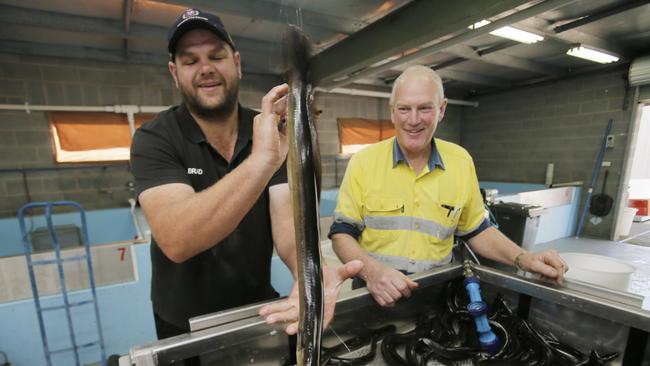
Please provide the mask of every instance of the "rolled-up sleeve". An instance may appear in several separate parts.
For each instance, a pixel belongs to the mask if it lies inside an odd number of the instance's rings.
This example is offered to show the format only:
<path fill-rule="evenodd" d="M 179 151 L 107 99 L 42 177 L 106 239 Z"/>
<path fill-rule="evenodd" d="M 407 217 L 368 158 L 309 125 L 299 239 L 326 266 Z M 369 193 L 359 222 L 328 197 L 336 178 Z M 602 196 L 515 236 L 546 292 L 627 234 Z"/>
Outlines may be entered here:
<path fill-rule="evenodd" d="M 360 179 L 363 179 L 364 175 L 360 165 L 354 155 L 348 164 L 338 195 L 337 203 L 334 215 L 334 221 L 327 236 L 331 238 L 332 234 L 342 233 L 349 234 L 358 240 L 365 227 L 362 214 L 363 206 L 362 202 L 363 190 Z"/>
<path fill-rule="evenodd" d="M 150 188 L 164 184 L 175 183 L 192 184 L 187 174 L 187 168 L 183 166 L 180 158 L 174 153 L 175 149 L 169 142 L 170 139 L 161 132 L 150 129 L 146 125 L 136 130 L 134 135 L 130 150 L 130 163 L 131 171 L 135 178 L 135 186 L 137 195 Z"/>
<path fill-rule="evenodd" d="M 483 231 L 491 226 L 486 217 L 486 212 L 479 186 L 474 164 L 470 157 L 470 163 L 467 167 L 468 170 L 467 175 L 469 178 L 466 184 L 468 184 L 469 197 L 464 207 L 456 229 L 455 236 L 462 239 L 467 240 Z"/>

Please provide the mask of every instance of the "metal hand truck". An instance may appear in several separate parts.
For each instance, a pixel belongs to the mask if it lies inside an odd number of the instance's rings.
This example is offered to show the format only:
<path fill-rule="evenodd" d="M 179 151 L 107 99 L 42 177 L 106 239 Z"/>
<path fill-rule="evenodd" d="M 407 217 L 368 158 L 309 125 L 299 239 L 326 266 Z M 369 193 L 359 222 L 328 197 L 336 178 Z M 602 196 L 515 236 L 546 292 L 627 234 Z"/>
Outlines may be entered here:
<path fill-rule="evenodd" d="M 83 207 L 78 203 L 71 201 L 57 201 L 55 202 L 39 202 L 29 203 L 21 207 L 18 212 L 18 219 L 22 235 L 30 280 L 44 349 L 47 366 L 52 366 L 51 355 L 74 351 L 75 365 L 80 366 L 79 350 L 98 345 L 101 353 L 101 365 L 106 366 L 106 359 L 94 279 L 85 213 Z M 80 212 L 82 239 L 86 254 L 61 258 L 61 247 L 52 220 L 52 208 L 61 206 L 67 206 L 75 208 Z M 25 210 L 44 207 L 46 222 L 55 252 L 56 259 L 44 260 L 33 260 L 31 255 L 32 251 L 30 240 L 25 223 Z M 42 308 L 34 271 L 34 266 L 57 264 L 61 291 L 64 304 Z M 88 300 L 73 302 L 69 302 L 64 273 L 63 262 L 83 261 L 87 263 L 90 287 L 92 298 Z M 53 350 L 49 349 L 43 316 L 43 312 L 64 309 L 67 318 L 71 347 Z M 70 309 L 77 306 L 81 306 L 92 303 L 96 319 L 98 340 L 89 343 L 79 344 L 74 332 Z"/>

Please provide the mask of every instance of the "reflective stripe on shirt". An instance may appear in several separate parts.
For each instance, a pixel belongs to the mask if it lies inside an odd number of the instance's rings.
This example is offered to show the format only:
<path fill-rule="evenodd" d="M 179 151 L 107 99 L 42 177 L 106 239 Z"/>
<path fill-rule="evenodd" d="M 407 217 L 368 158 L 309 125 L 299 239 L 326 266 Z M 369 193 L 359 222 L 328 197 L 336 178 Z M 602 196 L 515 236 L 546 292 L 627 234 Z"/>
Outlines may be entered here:
<path fill-rule="evenodd" d="M 454 227 L 451 228 L 443 226 L 435 221 L 411 216 L 364 216 L 364 220 L 366 228 L 381 230 L 406 230 L 420 232 L 434 237 L 440 240 L 444 240 L 450 237 L 454 232 L 456 228 Z"/>
<path fill-rule="evenodd" d="M 452 255 L 451 253 L 442 259 L 429 261 L 427 260 L 415 260 L 404 257 L 378 254 L 378 253 L 367 252 L 369 255 L 378 261 L 391 267 L 398 270 L 403 270 L 412 273 L 426 271 L 442 265 L 450 263 L 452 259 Z"/>

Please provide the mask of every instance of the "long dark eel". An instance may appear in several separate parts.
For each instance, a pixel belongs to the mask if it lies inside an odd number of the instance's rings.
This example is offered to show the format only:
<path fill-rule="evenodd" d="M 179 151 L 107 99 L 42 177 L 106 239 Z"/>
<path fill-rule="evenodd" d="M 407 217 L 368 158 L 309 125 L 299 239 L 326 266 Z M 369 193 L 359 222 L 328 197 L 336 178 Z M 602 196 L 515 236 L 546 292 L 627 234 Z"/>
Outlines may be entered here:
<path fill-rule="evenodd" d="M 461 284 L 459 281 L 451 281 L 445 289 L 446 300 L 439 308 L 440 312 L 427 311 L 417 322 L 415 330 L 406 334 L 397 334 L 385 337 L 381 347 L 384 360 L 388 365 L 405 366 L 423 366 L 435 361 L 444 365 L 453 365 L 470 363 L 476 365 L 513 366 L 602 366 L 618 357 L 618 353 L 609 353 L 602 355 L 596 351 L 586 354 L 557 340 L 552 334 L 544 334 L 529 322 L 516 316 L 512 310 L 499 294 L 491 307 L 490 324 L 503 341 L 501 349 L 494 356 L 483 353 L 477 345 L 476 338 L 472 333 L 474 329 L 462 304 L 467 301 L 458 289 Z"/>
<path fill-rule="evenodd" d="M 334 347 L 328 348 L 323 347 L 323 354 L 327 365 L 343 365 L 347 366 L 356 365 L 365 365 L 374 360 L 377 348 L 377 342 L 386 336 L 395 332 L 396 328 L 394 325 L 388 325 L 378 329 L 350 339 Z M 367 346 L 369 346 L 369 351 L 361 356 L 355 357 L 342 357 L 338 355 L 351 351 L 354 351 Z"/>
<path fill-rule="evenodd" d="M 321 265 L 318 201 L 319 203 L 321 170 L 319 151 L 311 106 L 310 95 L 312 91 L 309 74 L 310 43 L 300 30 L 290 25 L 284 37 L 284 52 L 288 75 L 289 93 L 287 97 L 287 130 L 289 141 L 288 166 L 288 177 L 292 200 L 296 243 L 300 309 L 299 332 L 297 346 L 297 364 L 315 366 L 320 365 L 320 351 L 323 321 L 323 307 L 324 301 Z"/>

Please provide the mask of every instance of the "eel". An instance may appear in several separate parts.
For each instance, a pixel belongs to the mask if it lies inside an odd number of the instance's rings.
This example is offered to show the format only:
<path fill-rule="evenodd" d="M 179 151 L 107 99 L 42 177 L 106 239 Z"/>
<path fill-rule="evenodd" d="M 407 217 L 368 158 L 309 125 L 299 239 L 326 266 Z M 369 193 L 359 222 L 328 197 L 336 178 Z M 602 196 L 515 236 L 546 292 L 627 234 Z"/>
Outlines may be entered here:
<path fill-rule="evenodd" d="M 320 156 L 313 112 L 311 106 L 312 85 L 310 81 L 309 62 L 311 49 L 309 41 L 299 29 L 290 25 L 285 33 L 283 42 L 289 89 L 287 100 L 286 130 L 289 141 L 289 147 L 287 169 L 292 201 L 297 254 L 297 275 L 299 295 L 299 328 L 296 354 L 298 366 L 318 366 L 320 362 L 320 352 L 323 322 L 324 295 L 320 247 L 319 206 L 321 173 Z"/>

